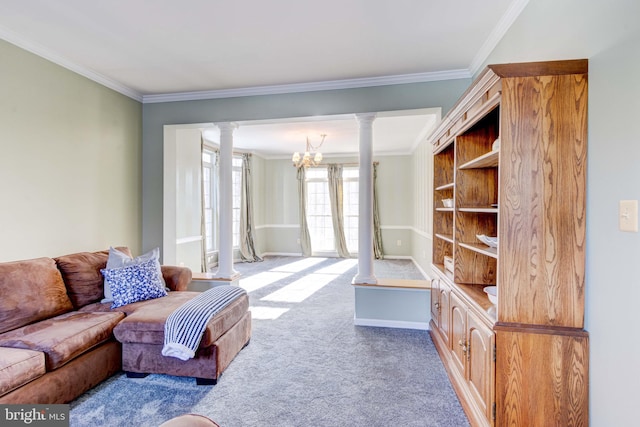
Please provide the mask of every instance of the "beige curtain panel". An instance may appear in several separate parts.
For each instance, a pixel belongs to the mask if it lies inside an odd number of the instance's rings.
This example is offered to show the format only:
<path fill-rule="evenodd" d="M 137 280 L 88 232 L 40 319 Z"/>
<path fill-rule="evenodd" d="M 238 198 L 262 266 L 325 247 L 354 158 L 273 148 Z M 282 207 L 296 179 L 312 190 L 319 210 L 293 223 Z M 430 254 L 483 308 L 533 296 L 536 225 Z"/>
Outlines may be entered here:
<path fill-rule="evenodd" d="M 245 152 L 242 156 L 241 197 L 240 222 L 240 251 L 241 257 L 244 261 L 248 262 L 263 261 L 256 253 L 254 237 L 253 210 L 251 183 L 251 155 Z"/>
<path fill-rule="evenodd" d="M 298 167 L 297 172 L 298 185 L 299 203 L 300 229 L 300 240 L 302 255 L 307 257 L 312 255 L 312 250 L 306 215 L 306 172 L 304 167 Z"/>
<path fill-rule="evenodd" d="M 328 164 L 328 178 L 329 194 L 331 209 L 334 234 L 335 248 L 339 256 L 343 258 L 349 258 L 350 254 L 347 247 L 344 229 L 343 204 L 343 181 L 342 176 L 343 166 L 339 164 Z"/>
<path fill-rule="evenodd" d="M 377 259 L 383 259 L 384 257 L 381 232 L 378 202 L 377 179 L 377 174 L 378 164 L 376 161 L 373 166 L 373 221 L 374 233 L 373 237 L 374 253 L 374 257 Z"/>

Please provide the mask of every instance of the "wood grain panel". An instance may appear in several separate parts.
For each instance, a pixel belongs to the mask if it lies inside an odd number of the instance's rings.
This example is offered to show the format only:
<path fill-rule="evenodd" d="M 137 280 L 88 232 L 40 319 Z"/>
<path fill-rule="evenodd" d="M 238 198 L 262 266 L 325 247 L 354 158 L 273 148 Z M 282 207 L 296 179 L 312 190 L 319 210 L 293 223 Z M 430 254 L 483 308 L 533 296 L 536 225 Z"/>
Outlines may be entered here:
<path fill-rule="evenodd" d="M 588 425 L 588 338 L 583 331 L 579 330 L 572 336 L 565 332 L 561 335 L 542 331 L 534 332 L 530 331 L 524 332 L 496 327 L 497 360 L 496 381 L 497 417 L 495 426 L 554 426 L 563 427 Z"/>
<path fill-rule="evenodd" d="M 473 159 L 491 151 L 492 144 L 499 135 L 499 116 L 500 108 L 498 106 L 485 117 L 472 127 L 460 135 L 456 137 L 456 164 L 461 165 Z"/>
<path fill-rule="evenodd" d="M 503 79 L 503 105 L 500 202 L 501 214 L 499 233 L 501 242 L 498 281 L 502 284 L 499 311 L 499 321 L 582 328 L 584 321 L 585 192 L 586 180 L 586 162 L 587 78 L 581 75 L 513 78 Z"/>
<path fill-rule="evenodd" d="M 450 305 L 450 299 L 451 291 L 449 287 L 447 286 L 445 281 L 441 281 L 439 289 L 440 315 L 439 321 L 440 321 L 439 326 L 443 341 L 448 349 L 450 350 L 450 334 L 451 328 Z"/>
<path fill-rule="evenodd" d="M 434 188 L 447 184 L 454 183 L 454 161 L 455 153 L 453 143 L 441 152 L 434 155 Z"/>
<path fill-rule="evenodd" d="M 464 284 L 496 284 L 496 275 L 497 263 L 495 258 L 485 255 L 479 253 L 456 244 L 454 247 L 454 282 Z"/>
<path fill-rule="evenodd" d="M 492 420 L 492 405 L 495 400 L 495 384 L 494 380 L 495 376 L 493 358 L 492 359 L 494 340 L 494 334 L 492 330 L 487 328 L 477 316 L 470 310 L 467 311 L 467 320 L 469 340 L 468 375 L 468 381 L 470 392 L 477 406 L 483 413 L 487 420 Z"/>
<path fill-rule="evenodd" d="M 454 225 L 453 216 L 453 211 L 434 211 L 434 217 L 433 232 L 437 234 L 441 234 L 446 235 L 453 236 Z"/>
<path fill-rule="evenodd" d="M 467 337 L 466 315 L 467 309 L 460 299 L 452 292 L 450 295 L 450 308 L 451 330 L 450 342 L 452 353 L 452 357 L 453 365 L 461 376 L 466 379 L 465 374 L 466 359 Z"/>
<path fill-rule="evenodd" d="M 433 242 L 433 263 L 438 264 L 444 264 L 444 256 L 453 256 L 453 244 L 442 239 L 434 237 Z"/>
<path fill-rule="evenodd" d="M 484 169 L 472 169 L 458 170 L 456 178 L 458 183 L 455 202 L 457 207 L 488 207 L 493 204 L 498 202 L 498 179 L 497 168 L 488 168 Z"/>
<path fill-rule="evenodd" d="M 456 212 L 456 241 L 467 243 L 480 243 L 480 242 L 475 235 L 482 234 L 489 236 L 496 236 L 498 228 L 497 219 L 497 213 L 460 212 Z"/>

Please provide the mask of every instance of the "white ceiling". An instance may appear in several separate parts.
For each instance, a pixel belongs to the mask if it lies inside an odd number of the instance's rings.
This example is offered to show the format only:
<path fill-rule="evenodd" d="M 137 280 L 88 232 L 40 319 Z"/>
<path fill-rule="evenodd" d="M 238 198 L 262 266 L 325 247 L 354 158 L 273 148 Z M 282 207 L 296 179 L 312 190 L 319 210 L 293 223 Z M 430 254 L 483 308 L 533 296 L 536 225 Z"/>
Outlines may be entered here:
<path fill-rule="evenodd" d="M 475 73 L 529 0 L 326 0 L 318 1 L 288 0 L 120 0 L 98 1 L 76 0 L 0 0 L 0 37 L 141 102 L 154 102 L 356 87 L 468 77 Z M 306 135 L 313 139 L 313 132 L 328 133 L 323 150 L 338 153 L 357 152 L 352 138 L 358 127 L 353 117 L 337 117 L 330 120 L 314 118 L 287 125 L 273 123 L 243 124 L 234 134 L 234 146 L 252 150 L 250 141 L 262 141 L 259 146 L 265 156 L 282 155 L 296 141 L 296 150 L 303 150 Z M 410 151 L 419 135 L 434 117 L 428 114 L 419 119 L 413 111 L 406 118 L 382 116 L 375 121 L 374 140 L 383 142 L 382 131 L 394 135 L 373 150 L 400 153 Z"/>

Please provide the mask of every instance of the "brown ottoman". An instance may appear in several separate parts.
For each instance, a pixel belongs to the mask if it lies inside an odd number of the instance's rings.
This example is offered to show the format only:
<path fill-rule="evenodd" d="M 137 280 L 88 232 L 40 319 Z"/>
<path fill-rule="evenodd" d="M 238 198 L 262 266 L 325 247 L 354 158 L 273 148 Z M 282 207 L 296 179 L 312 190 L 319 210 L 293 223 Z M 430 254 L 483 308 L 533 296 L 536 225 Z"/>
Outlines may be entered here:
<path fill-rule="evenodd" d="M 248 309 L 250 300 L 246 294 L 233 301 L 210 320 L 201 341 L 195 357 L 186 361 L 171 357 L 166 357 L 161 354 L 164 342 L 164 324 L 168 316 L 184 303 L 200 294 L 199 292 L 180 291 L 182 292 L 171 292 L 165 297 L 145 302 L 127 315 L 114 329 L 115 338 L 122 343 L 122 367 L 129 377 L 143 377 L 150 373 L 195 377 L 198 384 L 216 384 L 217 380 L 240 350 L 249 343 L 251 332 L 251 315 Z"/>

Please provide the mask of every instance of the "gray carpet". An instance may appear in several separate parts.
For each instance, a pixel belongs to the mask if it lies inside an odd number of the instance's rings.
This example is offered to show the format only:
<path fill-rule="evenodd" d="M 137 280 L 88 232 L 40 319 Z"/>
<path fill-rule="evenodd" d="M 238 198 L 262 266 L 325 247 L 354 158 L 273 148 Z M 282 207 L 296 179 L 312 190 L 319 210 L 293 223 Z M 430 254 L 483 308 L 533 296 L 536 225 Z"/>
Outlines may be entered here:
<path fill-rule="evenodd" d="M 260 263 L 235 264 L 235 268 L 243 274 L 241 284 L 256 287 L 276 278 L 280 280 L 250 292 L 253 320 L 251 344 L 241 351 L 215 386 L 197 386 L 193 379 L 159 375 L 151 375 L 143 379 L 129 379 L 123 374 L 116 375 L 71 403 L 71 426 L 156 426 L 168 419 L 186 413 L 198 413 L 210 417 L 223 427 L 260 426 L 456 426 L 469 426 L 428 333 L 423 331 L 353 326 L 354 291 L 350 283 L 358 269 L 352 262 L 336 259 L 313 260 L 287 257 L 271 257 Z M 421 279 L 421 275 L 409 260 L 375 261 L 375 276 Z M 291 302 L 302 297 L 294 282 L 304 277 L 300 284 L 315 284 L 319 289 L 301 302 Z M 290 266 L 296 261 L 318 263 L 295 273 Z M 294 292 L 273 294 L 289 284 Z M 256 274 L 261 279 L 251 281 Z"/>

